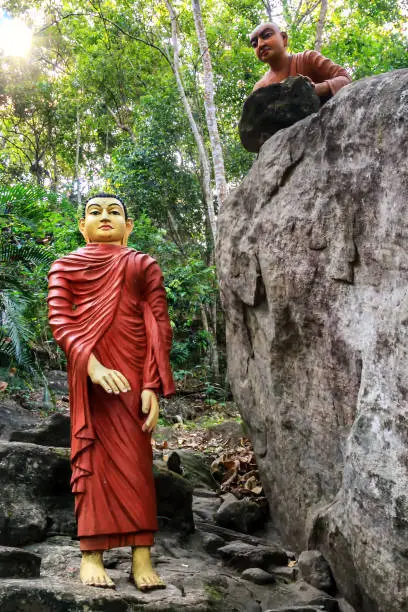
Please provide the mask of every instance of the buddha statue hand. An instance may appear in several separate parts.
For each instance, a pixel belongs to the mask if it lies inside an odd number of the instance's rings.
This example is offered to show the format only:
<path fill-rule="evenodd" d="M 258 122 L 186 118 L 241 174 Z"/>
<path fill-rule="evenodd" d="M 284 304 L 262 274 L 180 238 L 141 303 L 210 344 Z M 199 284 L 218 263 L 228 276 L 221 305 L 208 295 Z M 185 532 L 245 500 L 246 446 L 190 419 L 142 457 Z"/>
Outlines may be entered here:
<path fill-rule="evenodd" d="M 148 416 L 142 428 L 146 432 L 152 432 L 155 428 L 157 424 L 159 416 L 159 403 L 157 395 L 154 390 L 150 389 L 144 389 L 141 394 L 142 404 L 142 412 Z"/>
<path fill-rule="evenodd" d="M 99 384 L 108 393 L 118 394 L 122 392 L 126 392 L 131 390 L 130 385 L 125 376 L 121 372 L 104 367 L 96 358 L 93 354 L 91 354 L 88 363 L 88 374 L 91 380 L 95 384 Z"/>

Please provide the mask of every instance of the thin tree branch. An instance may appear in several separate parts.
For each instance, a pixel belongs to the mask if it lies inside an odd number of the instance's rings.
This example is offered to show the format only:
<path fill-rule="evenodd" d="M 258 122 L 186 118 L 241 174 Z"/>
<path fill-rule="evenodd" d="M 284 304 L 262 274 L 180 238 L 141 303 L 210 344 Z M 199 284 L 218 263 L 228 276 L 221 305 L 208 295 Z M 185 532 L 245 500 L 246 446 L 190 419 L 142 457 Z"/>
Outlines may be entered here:
<path fill-rule="evenodd" d="M 318 0 L 309 8 L 308 8 L 299 20 L 296 25 L 299 26 L 303 23 L 306 19 L 319 5 L 321 1 L 322 0 Z"/>
<path fill-rule="evenodd" d="M 84 12 L 80 13 L 71 13 L 64 15 L 50 23 L 45 26 L 33 34 L 37 35 L 53 26 L 58 25 L 62 21 L 71 17 L 84 16 L 93 17 L 97 19 L 101 19 L 105 24 L 107 23 L 111 25 L 124 35 L 133 40 L 139 42 L 152 48 L 159 52 L 163 56 L 167 63 L 172 67 L 172 64 L 168 56 L 165 51 L 158 46 L 146 40 L 134 35 L 129 32 L 125 30 L 119 25 L 102 14 L 97 14 L 90 12 Z"/>
<path fill-rule="evenodd" d="M 273 20 L 272 11 L 272 9 L 269 0 L 262 0 L 262 2 L 266 10 L 269 20 L 271 21 Z"/>
<path fill-rule="evenodd" d="M 109 112 L 112 116 L 117 126 L 123 131 L 129 134 L 130 137 L 133 142 L 136 143 L 136 137 L 132 130 L 127 126 L 125 124 L 121 123 L 120 119 L 114 111 L 108 105 L 107 108 Z"/>

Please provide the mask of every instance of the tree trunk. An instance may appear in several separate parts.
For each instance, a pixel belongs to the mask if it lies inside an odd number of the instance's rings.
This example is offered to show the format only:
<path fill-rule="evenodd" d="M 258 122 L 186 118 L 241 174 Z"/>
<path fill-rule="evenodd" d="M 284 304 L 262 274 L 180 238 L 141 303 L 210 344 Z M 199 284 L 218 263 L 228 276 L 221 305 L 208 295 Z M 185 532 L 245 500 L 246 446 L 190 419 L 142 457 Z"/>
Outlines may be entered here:
<path fill-rule="evenodd" d="M 316 36 L 314 49 L 320 53 L 322 45 L 323 39 L 323 35 L 328 7 L 328 0 L 321 0 L 321 4 L 319 18 L 316 29 Z"/>
<path fill-rule="evenodd" d="M 181 99 L 198 149 L 200 164 L 202 175 L 202 188 L 214 244 L 216 237 L 216 219 L 212 194 L 211 185 L 211 176 L 210 165 L 204 143 L 193 115 L 190 104 L 185 93 L 180 71 L 178 30 L 177 23 L 177 17 L 169 0 L 165 0 L 171 21 L 172 36 L 173 58 L 172 67 Z"/>
<path fill-rule="evenodd" d="M 77 113 L 76 134 L 76 146 L 75 169 L 75 177 L 76 191 L 78 209 L 81 205 L 81 193 L 80 189 L 79 168 L 80 144 L 80 115 L 78 107 L 77 109 Z"/>
<path fill-rule="evenodd" d="M 204 98 L 204 104 L 208 131 L 210 140 L 214 171 L 216 190 L 219 206 L 224 203 L 227 193 L 227 186 L 225 176 L 224 159 L 219 135 L 214 97 L 214 81 L 210 54 L 201 11 L 200 0 L 192 0 L 192 7 L 199 46 L 203 64 Z"/>
<path fill-rule="evenodd" d="M 213 334 L 212 353 L 212 362 L 213 372 L 216 380 L 219 381 L 220 376 L 219 357 L 219 353 L 217 337 L 217 318 L 218 314 L 217 301 L 217 295 L 215 298 L 211 306 L 212 314 L 212 330 Z"/>
<path fill-rule="evenodd" d="M 183 242 L 181 238 L 179 233 L 177 224 L 169 208 L 167 212 L 170 233 L 174 242 L 175 243 L 182 254 L 186 254 L 185 253 L 183 246 Z"/>
<path fill-rule="evenodd" d="M 268 19 L 272 22 L 273 22 L 273 18 L 271 2 L 270 4 L 269 0 L 262 0 L 262 2 L 266 10 L 268 17 Z"/>
<path fill-rule="evenodd" d="M 204 330 L 208 333 L 209 337 L 209 357 L 214 378 L 218 381 L 220 376 L 219 367 L 219 361 L 217 341 L 216 334 L 216 327 L 210 327 L 206 310 L 204 305 L 200 304 L 202 322 Z M 212 306 L 212 318 L 214 318 L 214 311 L 216 317 L 217 311 L 217 300 L 216 297 Z"/>
<path fill-rule="evenodd" d="M 134 144 L 136 144 L 137 140 L 135 135 L 131 128 L 127 125 L 122 122 L 119 113 L 115 113 L 115 112 L 112 108 L 108 106 L 107 109 L 113 118 L 118 128 L 127 133 L 131 139 Z"/>

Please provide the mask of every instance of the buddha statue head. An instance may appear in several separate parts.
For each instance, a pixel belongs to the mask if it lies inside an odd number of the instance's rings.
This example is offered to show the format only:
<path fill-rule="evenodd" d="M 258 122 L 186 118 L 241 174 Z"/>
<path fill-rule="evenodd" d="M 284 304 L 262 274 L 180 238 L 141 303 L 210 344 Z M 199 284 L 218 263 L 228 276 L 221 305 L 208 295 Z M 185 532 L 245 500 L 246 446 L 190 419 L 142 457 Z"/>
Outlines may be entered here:
<path fill-rule="evenodd" d="M 128 238 L 133 228 L 133 222 L 128 216 L 126 206 L 121 199 L 114 195 L 105 193 L 100 193 L 89 198 L 85 203 L 83 210 L 83 215 L 79 222 L 79 229 L 84 238 L 87 243 L 113 244 L 126 246 Z"/>

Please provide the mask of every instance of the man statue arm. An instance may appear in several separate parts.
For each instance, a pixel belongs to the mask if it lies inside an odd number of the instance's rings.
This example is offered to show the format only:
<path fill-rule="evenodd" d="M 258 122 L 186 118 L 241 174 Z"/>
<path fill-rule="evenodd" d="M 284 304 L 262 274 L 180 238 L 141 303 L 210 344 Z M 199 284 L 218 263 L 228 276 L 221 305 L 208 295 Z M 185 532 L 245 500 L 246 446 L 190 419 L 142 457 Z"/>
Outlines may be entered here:
<path fill-rule="evenodd" d="M 303 55 L 301 62 L 305 64 L 305 73 L 311 75 L 311 79 L 314 85 L 316 93 L 319 97 L 331 95 L 332 96 L 345 86 L 351 82 L 351 78 L 345 69 L 328 58 L 316 51 L 306 51 Z M 302 67 L 299 65 L 299 73 L 302 74 Z"/>

